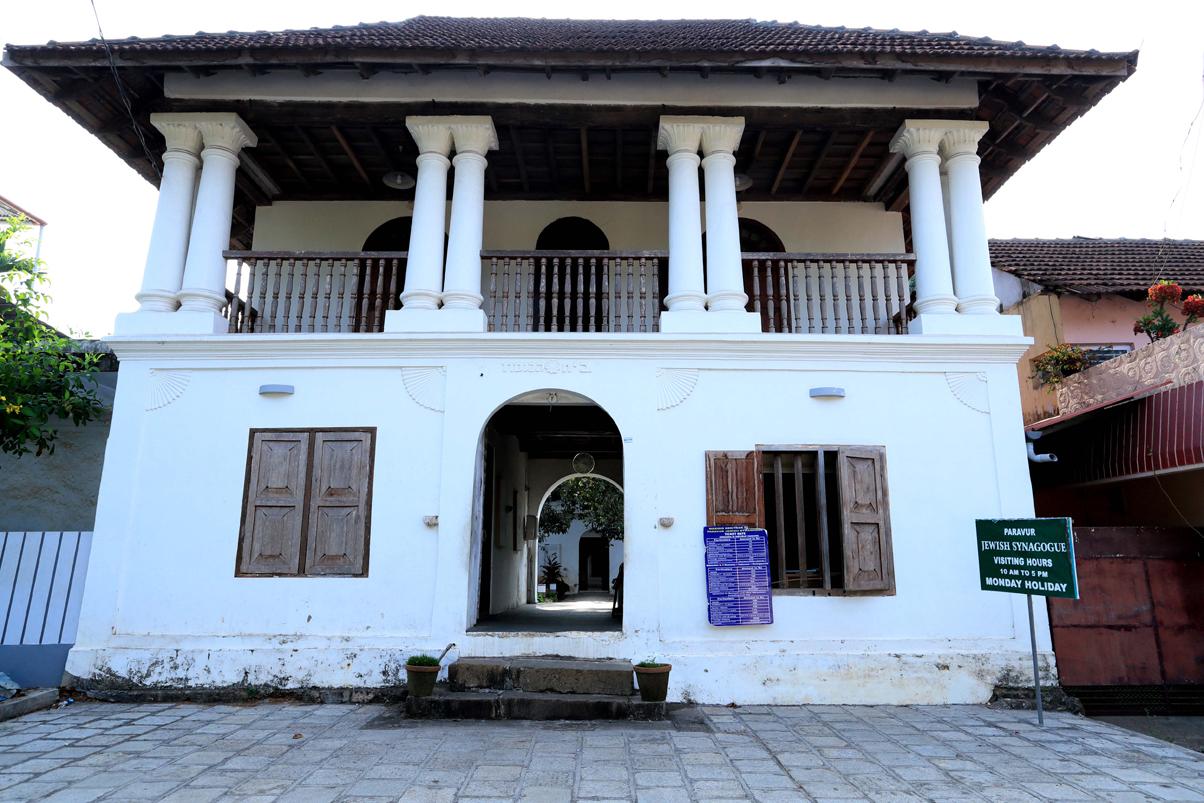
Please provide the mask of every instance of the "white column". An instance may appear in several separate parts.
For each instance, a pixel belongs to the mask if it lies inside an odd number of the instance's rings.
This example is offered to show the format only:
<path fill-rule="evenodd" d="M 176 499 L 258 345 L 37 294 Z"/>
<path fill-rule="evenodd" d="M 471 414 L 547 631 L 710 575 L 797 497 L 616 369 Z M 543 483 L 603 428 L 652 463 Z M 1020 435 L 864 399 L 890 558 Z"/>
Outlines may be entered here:
<path fill-rule="evenodd" d="M 947 203 L 949 214 L 949 232 L 954 292 L 958 298 L 957 308 L 959 312 L 974 314 L 994 314 L 998 312 L 999 301 L 995 294 L 985 224 L 977 148 L 978 142 L 988 129 L 988 123 L 979 121 L 968 121 L 963 123 L 951 123 L 941 143 L 940 150 L 948 176 Z"/>
<path fill-rule="evenodd" d="M 442 297 L 445 319 L 450 314 L 461 318 L 465 328 L 485 332 L 485 316 L 481 309 L 483 298 L 481 291 L 482 267 L 480 253 L 482 248 L 486 157 L 487 152 L 498 148 L 497 136 L 491 118 L 485 117 L 460 117 L 451 127 L 456 154 L 452 162 L 455 168 L 446 272 Z M 455 324 L 450 319 L 444 323 Z"/>
<path fill-rule="evenodd" d="M 222 255 L 229 245 L 236 174 L 239 166 L 239 151 L 244 147 L 253 147 L 258 142 L 255 135 L 241 118 L 231 113 L 193 114 L 205 147 L 201 153 L 202 169 L 193 217 L 182 287 L 179 294 L 180 312 L 195 313 L 198 319 L 209 315 L 216 332 L 224 330 L 224 322 L 219 313 L 226 301 L 225 294 L 226 262 Z"/>
<path fill-rule="evenodd" d="M 701 208 L 698 174 L 699 158 L 697 154 L 701 140 L 701 128 L 693 118 L 661 117 L 658 138 L 658 149 L 668 150 L 667 164 L 669 175 L 669 264 L 668 293 L 664 301 L 670 313 L 704 312 L 706 299 L 704 280 L 702 251 Z M 670 314 L 669 323 L 671 328 L 674 316 Z M 666 320 L 662 315 L 662 331 Z"/>
<path fill-rule="evenodd" d="M 419 149 L 410 241 L 404 286 L 400 297 L 404 310 L 434 310 L 438 308 L 442 289 L 445 227 L 447 207 L 447 176 L 452 138 L 450 127 L 443 118 L 408 117 L 406 124 Z"/>
<path fill-rule="evenodd" d="M 166 149 L 163 155 L 163 168 L 154 222 L 140 291 L 136 295 L 142 312 L 173 312 L 177 307 L 177 294 L 181 287 L 190 231 L 197 181 L 198 155 L 201 149 L 201 135 L 194 123 L 169 114 L 151 114 L 151 122 L 165 137 Z"/>
<path fill-rule="evenodd" d="M 744 313 L 748 300 L 744 287 L 735 182 L 735 152 L 738 148 L 744 127 L 744 118 L 718 118 L 703 125 L 701 146 L 704 156 L 702 163 L 706 191 L 705 212 L 707 237 L 706 242 L 707 305 L 710 311 Z"/>
<path fill-rule="evenodd" d="M 916 255 L 915 273 L 917 297 L 915 308 L 921 315 L 955 313 L 957 302 L 953 289 L 940 176 L 938 147 L 948 125 L 942 121 L 906 120 L 890 142 L 890 151 L 904 153 L 909 182 L 909 201 L 913 249 Z"/>

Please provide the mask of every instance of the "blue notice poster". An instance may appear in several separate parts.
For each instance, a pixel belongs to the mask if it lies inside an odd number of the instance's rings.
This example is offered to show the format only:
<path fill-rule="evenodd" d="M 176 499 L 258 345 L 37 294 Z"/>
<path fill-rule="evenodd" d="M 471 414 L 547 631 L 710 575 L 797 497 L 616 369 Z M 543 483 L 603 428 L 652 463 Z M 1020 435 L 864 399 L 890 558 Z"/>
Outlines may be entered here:
<path fill-rule="evenodd" d="M 714 626 L 763 625 L 773 623 L 768 541 L 766 530 L 737 526 L 704 527 L 705 560 L 708 604 L 708 622 Z"/>

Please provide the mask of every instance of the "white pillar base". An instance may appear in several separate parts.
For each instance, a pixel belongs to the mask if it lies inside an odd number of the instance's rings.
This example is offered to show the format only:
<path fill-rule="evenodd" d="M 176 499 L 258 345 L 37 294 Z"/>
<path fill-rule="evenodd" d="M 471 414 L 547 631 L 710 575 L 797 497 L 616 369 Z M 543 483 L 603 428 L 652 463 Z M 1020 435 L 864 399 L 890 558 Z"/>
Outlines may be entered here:
<path fill-rule="evenodd" d="M 759 314 L 735 311 L 668 310 L 661 313 L 659 326 L 661 333 L 685 334 L 762 333 L 761 318 Z"/>
<path fill-rule="evenodd" d="M 449 333 L 456 332 L 479 333 L 487 331 L 488 326 L 485 312 L 480 309 L 447 308 L 433 309 L 407 308 L 386 311 L 383 331 L 397 333 Z"/>
<path fill-rule="evenodd" d="M 953 313 L 922 313 L 908 323 L 908 333 L 915 335 L 982 335 L 1020 337 L 1024 336 L 1021 315 L 968 315 Z"/>
<path fill-rule="evenodd" d="M 976 314 L 994 314 L 998 312 L 1000 301 L 992 294 L 987 295 L 967 297 L 963 297 L 958 300 L 957 309 L 959 313 Z"/>
<path fill-rule="evenodd" d="M 195 335 L 226 334 L 229 329 L 229 322 L 219 314 L 205 310 L 180 310 L 172 312 L 152 311 L 141 311 L 118 314 L 114 327 L 114 335 Z"/>

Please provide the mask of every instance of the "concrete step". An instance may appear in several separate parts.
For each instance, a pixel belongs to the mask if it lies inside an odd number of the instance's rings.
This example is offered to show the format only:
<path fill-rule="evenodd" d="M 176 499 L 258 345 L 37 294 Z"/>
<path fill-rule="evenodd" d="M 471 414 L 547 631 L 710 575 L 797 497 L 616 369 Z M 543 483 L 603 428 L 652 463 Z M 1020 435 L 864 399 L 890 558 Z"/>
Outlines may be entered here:
<path fill-rule="evenodd" d="M 600 660 L 572 659 L 548 657 L 464 657 L 451 664 L 448 671 L 449 684 L 452 691 L 491 690 L 502 691 L 547 692 L 563 694 L 630 696 L 633 692 L 633 667 L 629 661 L 608 659 Z"/>
<path fill-rule="evenodd" d="M 656 721 L 665 717 L 665 703 L 647 703 L 634 696 L 587 694 L 565 694 L 517 691 L 448 691 L 439 688 L 432 697 L 407 697 L 406 716 L 416 718 L 492 720 L 622 720 Z"/>

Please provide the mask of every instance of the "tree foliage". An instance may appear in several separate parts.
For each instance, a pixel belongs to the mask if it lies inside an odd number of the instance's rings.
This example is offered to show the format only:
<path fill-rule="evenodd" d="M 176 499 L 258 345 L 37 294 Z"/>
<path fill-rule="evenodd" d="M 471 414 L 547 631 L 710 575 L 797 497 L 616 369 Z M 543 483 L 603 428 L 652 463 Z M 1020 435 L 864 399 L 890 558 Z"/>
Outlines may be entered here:
<path fill-rule="evenodd" d="M 541 538 L 551 535 L 567 533 L 573 519 L 582 521 L 588 529 L 611 541 L 623 539 L 623 496 L 621 490 L 611 483 L 596 477 L 575 477 L 562 483 L 544 507 L 539 520 L 539 533 Z"/>
<path fill-rule="evenodd" d="M 28 222 L 17 216 L 0 222 L 0 452 L 16 455 L 52 453 L 58 433 L 52 424 L 59 419 L 66 419 L 79 426 L 97 418 L 103 411 L 93 381 L 99 357 L 95 354 L 80 354 L 72 340 L 39 320 L 49 298 L 44 289 L 48 279 L 42 261 L 32 256 Z"/>

